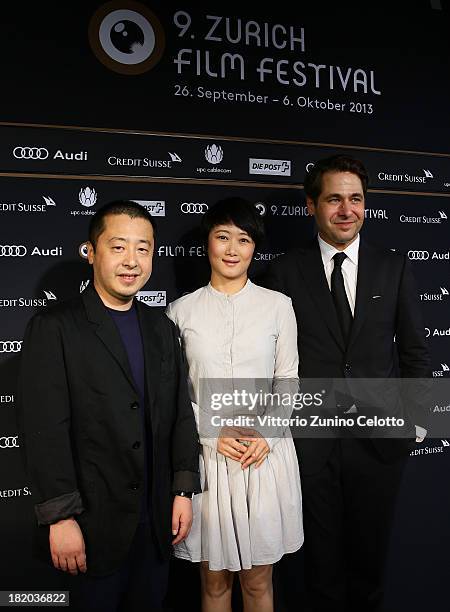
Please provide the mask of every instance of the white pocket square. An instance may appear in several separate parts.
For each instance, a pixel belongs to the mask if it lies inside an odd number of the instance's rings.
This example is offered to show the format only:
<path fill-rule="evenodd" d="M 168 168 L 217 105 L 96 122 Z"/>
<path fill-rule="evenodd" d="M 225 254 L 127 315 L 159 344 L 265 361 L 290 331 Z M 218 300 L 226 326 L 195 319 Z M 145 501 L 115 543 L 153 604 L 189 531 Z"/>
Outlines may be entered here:
<path fill-rule="evenodd" d="M 346 414 L 356 414 L 358 412 L 357 408 L 355 404 L 353 404 L 348 410 L 343 413 Z"/>
<path fill-rule="evenodd" d="M 372 296 L 372 299 L 377 299 L 383 297 L 380 295 L 376 295 Z"/>

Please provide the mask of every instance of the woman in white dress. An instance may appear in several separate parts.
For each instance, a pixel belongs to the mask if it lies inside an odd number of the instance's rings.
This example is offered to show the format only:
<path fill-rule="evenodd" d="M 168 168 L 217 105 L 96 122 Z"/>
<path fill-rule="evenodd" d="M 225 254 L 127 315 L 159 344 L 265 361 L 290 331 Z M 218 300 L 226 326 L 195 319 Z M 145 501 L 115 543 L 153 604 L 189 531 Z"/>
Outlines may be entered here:
<path fill-rule="evenodd" d="M 174 547 L 177 557 L 201 563 L 202 605 L 203 612 L 230 612 L 233 572 L 239 572 L 245 612 L 273 612 L 272 565 L 285 554 L 298 550 L 303 542 L 300 476 L 295 448 L 288 428 L 271 430 L 270 437 L 236 428 L 232 431 L 218 428 L 215 436 L 203 424 L 211 421 L 211 416 L 222 415 L 202 400 L 202 384 L 211 379 L 220 379 L 224 389 L 233 390 L 244 378 L 246 386 L 256 379 L 269 381 L 270 386 L 274 379 L 288 380 L 290 389 L 298 384 L 297 327 L 291 300 L 283 294 L 257 286 L 248 279 L 247 273 L 255 248 L 263 237 L 263 223 L 254 206 L 239 198 L 229 198 L 218 203 L 206 213 L 202 221 L 211 269 L 211 279 L 208 285 L 169 304 L 167 314 L 178 327 L 188 367 L 190 388 L 202 449 L 200 464 L 203 492 L 193 498 L 193 527 L 187 539 Z M 282 410 L 272 408 L 268 413 L 281 415 Z"/>

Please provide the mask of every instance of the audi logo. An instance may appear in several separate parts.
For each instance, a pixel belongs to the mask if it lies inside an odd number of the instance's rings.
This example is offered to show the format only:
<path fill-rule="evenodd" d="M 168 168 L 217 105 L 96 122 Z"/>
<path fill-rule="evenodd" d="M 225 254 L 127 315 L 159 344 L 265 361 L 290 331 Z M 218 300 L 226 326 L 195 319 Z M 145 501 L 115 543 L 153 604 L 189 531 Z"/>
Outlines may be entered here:
<path fill-rule="evenodd" d="M 181 204 L 181 211 L 186 214 L 188 213 L 195 214 L 200 214 L 205 213 L 208 209 L 208 205 L 205 203 L 201 203 L 185 202 Z"/>
<path fill-rule="evenodd" d="M 429 259 L 429 252 L 427 251 L 415 251 L 412 250 L 408 251 L 408 258 L 411 260 L 418 260 L 425 261 Z"/>
<path fill-rule="evenodd" d="M 19 448 L 19 445 L 17 441 L 18 437 L 19 436 L 2 436 L 4 437 L 0 437 L 0 447 L 1 449 L 12 448 Z"/>
<path fill-rule="evenodd" d="M 22 343 L 24 341 L 0 341 L 0 353 L 14 353 L 19 352 L 21 351 Z"/>
<path fill-rule="evenodd" d="M 48 158 L 49 154 L 48 150 L 46 148 L 30 147 L 24 147 L 16 146 L 13 151 L 13 155 L 18 159 L 23 159 L 44 160 Z"/>
<path fill-rule="evenodd" d="M 27 250 L 25 246 L 21 245 L 0 245 L 0 257 L 23 257 L 27 254 Z"/>

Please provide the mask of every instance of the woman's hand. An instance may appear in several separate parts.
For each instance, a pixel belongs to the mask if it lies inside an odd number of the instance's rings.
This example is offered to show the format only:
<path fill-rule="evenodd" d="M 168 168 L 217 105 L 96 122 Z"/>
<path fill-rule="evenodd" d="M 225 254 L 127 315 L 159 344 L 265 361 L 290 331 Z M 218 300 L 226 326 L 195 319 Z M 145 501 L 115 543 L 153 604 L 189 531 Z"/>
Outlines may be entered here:
<path fill-rule="evenodd" d="M 219 437 L 217 443 L 217 451 L 226 457 L 230 458 L 237 461 L 240 461 L 243 455 L 247 450 L 247 446 L 239 443 L 237 439 L 228 437 Z"/>
<path fill-rule="evenodd" d="M 259 468 L 262 464 L 270 452 L 270 448 L 268 442 L 257 431 L 253 431 L 252 435 L 248 437 L 243 437 L 239 438 L 239 441 L 247 442 L 248 444 L 246 451 L 240 458 L 242 469 L 248 468 L 251 464 L 256 463 L 255 468 Z"/>

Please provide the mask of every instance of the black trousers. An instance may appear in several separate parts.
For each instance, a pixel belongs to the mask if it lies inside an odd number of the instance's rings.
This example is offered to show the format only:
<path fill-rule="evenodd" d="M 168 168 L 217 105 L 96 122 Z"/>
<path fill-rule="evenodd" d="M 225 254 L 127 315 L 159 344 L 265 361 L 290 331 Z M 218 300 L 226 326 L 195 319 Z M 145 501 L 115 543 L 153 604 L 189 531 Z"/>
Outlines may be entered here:
<path fill-rule="evenodd" d="M 73 587 L 70 592 L 70 609 L 79 612 L 143 612 L 160 612 L 162 608 L 162 602 L 166 594 L 169 570 L 169 562 L 161 560 L 152 536 L 151 530 L 148 522 L 139 524 L 128 555 L 122 566 L 115 573 L 102 577 L 96 577 L 85 575 L 79 575 L 73 578 Z"/>
<path fill-rule="evenodd" d="M 314 612 L 373 612 L 381 610 L 383 590 L 383 572 L 395 502 L 407 457 L 388 464 L 383 462 L 368 439 L 337 439 L 325 466 L 317 473 L 302 476 L 305 545 L 305 572 L 310 610 Z"/>

